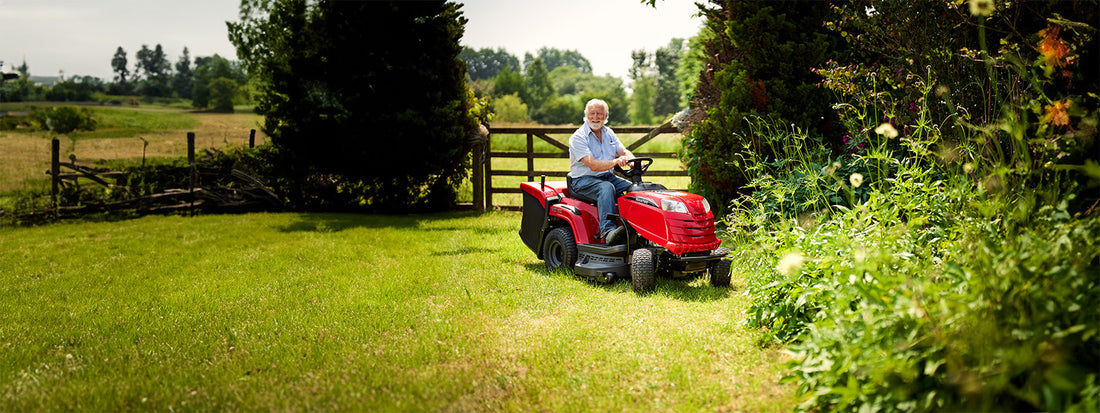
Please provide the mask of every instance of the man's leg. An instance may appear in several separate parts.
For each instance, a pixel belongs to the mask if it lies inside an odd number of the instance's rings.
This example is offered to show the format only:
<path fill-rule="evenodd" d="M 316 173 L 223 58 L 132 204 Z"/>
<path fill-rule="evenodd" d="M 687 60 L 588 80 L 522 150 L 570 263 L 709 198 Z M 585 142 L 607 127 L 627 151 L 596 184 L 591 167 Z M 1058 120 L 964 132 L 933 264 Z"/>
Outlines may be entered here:
<path fill-rule="evenodd" d="M 612 175 L 608 180 L 608 182 L 613 188 L 612 213 L 618 214 L 617 204 L 615 201 L 621 193 L 625 192 L 631 186 L 631 182 L 616 175 Z M 614 243 L 624 234 L 625 228 L 618 226 L 618 222 L 611 222 L 610 230 L 602 232 L 602 237 L 606 243 L 610 244 Z"/>
<path fill-rule="evenodd" d="M 573 185 L 575 190 L 579 193 L 594 199 L 597 201 L 598 219 L 600 223 L 600 230 L 601 238 L 614 228 L 617 223 L 607 218 L 607 214 L 616 213 L 615 202 L 617 192 L 614 184 L 605 180 L 592 176 L 581 176 L 583 177 L 573 178 Z"/>

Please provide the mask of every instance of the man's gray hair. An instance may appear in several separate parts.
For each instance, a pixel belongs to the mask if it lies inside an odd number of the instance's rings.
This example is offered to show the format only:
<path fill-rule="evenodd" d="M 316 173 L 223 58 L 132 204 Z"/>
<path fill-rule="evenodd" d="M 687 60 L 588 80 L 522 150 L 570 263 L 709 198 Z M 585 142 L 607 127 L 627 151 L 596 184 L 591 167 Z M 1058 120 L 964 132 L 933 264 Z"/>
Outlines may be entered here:
<path fill-rule="evenodd" d="M 586 103 L 584 111 L 587 115 L 589 108 L 595 105 L 602 105 L 609 114 L 609 106 L 603 99 L 593 98 Z"/>
<path fill-rule="evenodd" d="M 582 124 L 586 124 L 588 121 L 587 117 L 587 113 L 590 107 L 597 105 L 601 105 L 605 109 L 606 115 L 604 119 L 605 126 L 608 122 L 610 111 L 609 105 L 603 100 L 597 98 L 593 98 L 586 103 L 584 111 L 582 115 Z"/>

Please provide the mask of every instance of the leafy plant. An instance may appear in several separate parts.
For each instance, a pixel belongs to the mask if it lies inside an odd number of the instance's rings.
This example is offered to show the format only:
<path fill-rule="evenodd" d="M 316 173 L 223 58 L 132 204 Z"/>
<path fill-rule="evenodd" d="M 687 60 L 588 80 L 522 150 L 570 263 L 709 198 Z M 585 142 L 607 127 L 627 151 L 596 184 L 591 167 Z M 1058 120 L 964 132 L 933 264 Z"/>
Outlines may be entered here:
<path fill-rule="evenodd" d="M 79 108 L 72 106 L 58 106 L 54 107 L 33 107 L 29 116 L 36 125 L 41 129 L 63 134 L 75 131 L 91 131 L 95 130 L 98 123 L 89 109 L 85 108 Z"/>
<path fill-rule="evenodd" d="M 1037 47 L 1002 42 L 1000 53 L 982 61 L 993 75 L 1021 80 L 1031 86 L 993 100 L 1003 107 L 994 118 L 970 115 L 968 107 L 946 104 L 955 81 L 928 65 L 920 75 L 908 74 L 901 89 L 875 74 L 839 68 L 825 78 L 848 99 L 836 106 L 850 139 L 841 157 L 799 149 L 805 139 L 767 120 L 749 123 L 776 158 L 747 156 L 737 158 L 751 175 L 753 192 L 739 199 L 727 220 L 732 235 L 742 243 L 737 250 L 739 270 L 749 275 L 746 294 L 752 298 L 746 322 L 760 329 L 761 342 L 787 344 L 794 357 L 787 382 L 798 385 L 804 411 L 990 411 L 1011 410 L 1094 411 L 1100 408 L 1097 366 L 1100 362 L 1100 253 L 1095 236 L 1100 230 L 1100 217 L 1095 214 L 1099 173 L 1094 154 L 1097 96 L 1078 93 L 1066 80 L 1093 82 L 1096 74 L 1077 73 L 1069 62 L 1093 52 L 1092 28 L 1055 15 L 1050 26 L 1027 38 Z"/>

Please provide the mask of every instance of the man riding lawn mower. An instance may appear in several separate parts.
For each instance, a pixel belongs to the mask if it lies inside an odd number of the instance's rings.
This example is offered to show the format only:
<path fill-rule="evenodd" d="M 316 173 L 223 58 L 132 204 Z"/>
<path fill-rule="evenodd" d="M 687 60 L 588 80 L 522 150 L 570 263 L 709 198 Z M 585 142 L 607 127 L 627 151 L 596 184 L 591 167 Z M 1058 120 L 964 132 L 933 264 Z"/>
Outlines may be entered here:
<path fill-rule="evenodd" d="M 540 182 L 528 182 L 520 184 L 523 193 L 522 220 L 519 235 L 525 244 L 552 270 L 563 268 L 572 269 L 577 275 L 600 282 L 609 283 L 622 278 L 630 278 L 635 293 L 655 290 L 657 275 L 682 278 L 706 275 L 712 286 L 724 287 L 730 284 L 730 260 L 724 257 L 730 252 L 715 235 L 714 219 L 708 202 L 700 195 L 667 189 L 663 185 L 642 181 L 642 176 L 653 162 L 652 158 L 636 158 L 628 160 L 631 169 L 613 168 L 622 176 L 630 180 L 630 187 L 616 199 L 618 214 L 609 214 L 609 218 L 619 223 L 622 234 L 603 239 L 595 200 L 571 193 L 566 181 L 545 182 L 545 175 Z"/>

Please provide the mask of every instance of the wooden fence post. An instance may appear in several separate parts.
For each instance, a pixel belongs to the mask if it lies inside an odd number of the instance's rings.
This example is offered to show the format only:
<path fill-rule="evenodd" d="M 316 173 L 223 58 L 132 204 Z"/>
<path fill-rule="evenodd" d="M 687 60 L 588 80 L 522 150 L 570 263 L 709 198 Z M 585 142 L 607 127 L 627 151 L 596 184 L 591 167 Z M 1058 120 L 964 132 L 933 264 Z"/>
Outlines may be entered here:
<path fill-rule="evenodd" d="M 249 147 L 250 149 L 254 148 L 255 144 L 255 138 L 256 132 L 255 128 L 250 130 L 249 143 Z"/>
<path fill-rule="evenodd" d="M 486 161 L 484 166 L 485 194 L 485 206 L 486 210 L 491 210 L 493 207 L 493 183 L 491 147 L 492 137 L 492 133 L 490 132 L 485 142 L 485 152 L 487 155 Z"/>
<path fill-rule="evenodd" d="M 486 136 L 481 139 L 477 139 L 474 144 L 472 150 L 473 160 L 472 158 L 473 166 L 472 179 L 473 193 L 472 197 L 475 210 L 481 211 L 485 210 L 484 188 L 485 182 L 484 168 L 485 158 L 485 140 L 489 138 Z"/>
<path fill-rule="evenodd" d="M 190 169 L 189 187 L 190 207 L 190 212 L 191 216 L 194 216 L 194 204 L 195 198 L 194 194 L 196 174 L 195 157 L 195 132 L 187 132 L 188 162 Z"/>
<path fill-rule="evenodd" d="M 60 170 L 59 151 L 59 140 L 55 137 L 51 142 L 51 172 L 52 189 L 51 196 L 55 212 L 59 209 Z"/>
<path fill-rule="evenodd" d="M 534 159 L 533 155 L 534 151 L 534 136 L 531 132 L 526 134 L 527 154 L 527 181 L 530 182 L 534 181 Z"/>

